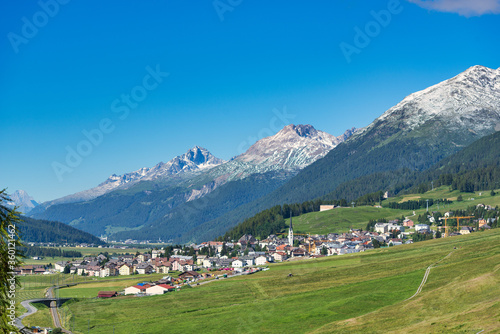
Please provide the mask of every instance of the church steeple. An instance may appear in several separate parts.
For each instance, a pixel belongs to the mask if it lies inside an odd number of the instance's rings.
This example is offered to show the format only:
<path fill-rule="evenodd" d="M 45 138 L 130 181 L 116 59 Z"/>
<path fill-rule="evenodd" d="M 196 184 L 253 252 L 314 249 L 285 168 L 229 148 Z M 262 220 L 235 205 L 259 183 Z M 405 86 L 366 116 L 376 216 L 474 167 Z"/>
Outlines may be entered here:
<path fill-rule="evenodd" d="M 290 211 L 290 221 L 288 235 L 288 241 L 290 246 L 293 246 L 293 233 L 292 218 L 292 214 Z"/>

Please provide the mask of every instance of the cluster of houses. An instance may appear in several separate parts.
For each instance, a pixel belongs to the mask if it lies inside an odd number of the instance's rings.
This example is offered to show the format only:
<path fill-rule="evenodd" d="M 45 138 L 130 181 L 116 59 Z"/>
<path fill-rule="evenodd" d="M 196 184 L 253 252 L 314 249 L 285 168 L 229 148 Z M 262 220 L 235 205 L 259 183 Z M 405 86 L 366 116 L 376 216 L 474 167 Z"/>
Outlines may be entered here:
<path fill-rule="evenodd" d="M 349 254 L 372 249 L 381 245 L 396 246 L 405 243 L 412 243 L 408 236 L 413 233 L 435 233 L 428 224 L 416 224 L 408 218 L 401 222 L 397 219 L 386 222 L 380 222 L 375 224 L 372 231 L 365 231 L 352 229 L 347 233 L 330 233 L 326 235 L 294 235 L 291 220 L 287 238 L 270 235 L 265 240 L 259 240 L 248 234 L 242 236 L 239 240 L 232 242 L 211 241 L 189 245 L 195 251 L 193 256 L 183 255 L 183 249 L 173 248 L 173 254 L 166 254 L 164 249 L 155 249 L 149 252 L 133 255 L 120 255 L 110 258 L 102 254 L 95 257 L 86 257 L 82 260 L 57 262 L 54 267 L 56 271 L 96 277 L 102 277 L 124 275 L 160 273 L 167 274 L 172 271 L 182 272 L 181 279 L 192 278 L 199 279 L 197 271 L 201 269 L 210 269 L 225 270 L 233 272 L 241 272 L 247 267 L 262 266 L 268 263 L 304 258 Z M 43 266 L 26 266 L 20 269 L 22 274 L 32 274 L 44 272 Z M 478 219 L 478 228 L 489 228 L 492 219 Z M 461 226 L 461 230 L 449 235 L 467 234 L 474 230 L 467 226 Z M 414 232 L 406 232 L 406 229 L 414 229 Z M 137 291 L 145 289 L 135 287 Z"/>
<path fill-rule="evenodd" d="M 183 250 L 174 248 L 174 254 L 167 258 L 163 249 L 153 250 L 149 253 L 134 255 L 122 255 L 109 259 L 102 254 L 96 257 L 86 257 L 82 260 L 57 262 L 53 268 L 60 272 L 68 271 L 73 274 L 100 277 L 123 275 L 159 273 L 167 274 L 172 271 L 182 272 L 179 278 L 184 279 L 193 277 L 198 278 L 197 270 L 202 269 L 214 269 L 241 272 L 247 267 L 265 265 L 269 263 L 301 258 L 348 254 L 373 249 L 373 240 L 377 240 L 381 243 L 396 245 L 402 244 L 402 239 L 390 238 L 390 233 L 385 233 L 351 230 L 350 232 L 341 234 L 331 233 L 327 235 L 295 236 L 295 246 L 287 239 L 272 235 L 263 240 L 258 240 L 248 234 L 241 237 L 237 242 L 227 243 L 212 241 L 193 246 L 196 256 L 177 255 Z M 203 255 L 199 252 L 205 247 L 211 247 L 214 252 L 214 256 Z M 222 254 L 224 249 L 229 250 L 238 249 L 237 256 L 231 257 Z M 257 248 L 264 251 L 253 251 Z"/>

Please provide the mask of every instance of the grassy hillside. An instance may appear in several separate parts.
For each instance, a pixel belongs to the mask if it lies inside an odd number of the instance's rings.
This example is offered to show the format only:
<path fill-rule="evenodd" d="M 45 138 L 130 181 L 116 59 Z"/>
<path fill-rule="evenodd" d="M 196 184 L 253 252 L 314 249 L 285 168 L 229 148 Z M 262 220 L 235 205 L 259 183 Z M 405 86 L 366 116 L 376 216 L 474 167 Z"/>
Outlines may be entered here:
<path fill-rule="evenodd" d="M 412 214 L 412 211 L 406 210 L 397 210 L 385 208 L 377 208 L 369 206 L 362 206 L 353 208 L 341 208 L 320 212 L 315 212 L 304 214 L 293 219 L 294 231 L 306 233 L 320 234 L 333 233 L 339 233 L 349 231 L 350 228 L 361 229 L 365 229 L 370 219 L 391 218 L 399 218 L 403 215 L 407 216 Z"/>
<path fill-rule="evenodd" d="M 167 330 L 171 332 L 198 331 L 202 328 L 206 333 L 249 333 L 372 332 L 376 333 L 399 332 L 430 333 L 437 332 L 458 333 L 498 329 L 500 312 L 500 229 L 457 237 L 440 239 L 350 255 L 271 265 L 271 270 L 244 277 L 238 277 L 160 296 L 139 298 L 125 297 L 109 300 L 89 300 L 66 304 L 66 312 L 71 313 L 76 333 L 86 333 L 89 319 L 92 333 L 111 333 L 114 327 L 116 333 L 156 333 Z M 405 301 L 415 293 L 428 266 L 444 258 L 451 253 L 448 257 L 431 270 L 427 283 L 420 294 L 410 301 Z"/>
<path fill-rule="evenodd" d="M 403 216 L 413 219 L 426 212 L 426 209 L 415 210 L 415 216 L 413 216 L 413 210 L 398 210 L 386 208 L 377 208 L 370 206 L 362 206 L 353 208 L 339 208 L 332 210 L 320 212 L 315 212 L 304 214 L 293 219 L 294 231 L 305 233 L 318 234 L 346 232 L 351 228 L 356 228 L 365 229 L 367 224 L 370 219 L 378 219 L 383 218 L 390 219 L 399 218 Z M 462 193 L 458 191 L 450 191 L 447 186 L 443 186 L 422 194 L 408 194 L 390 198 L 383 202 L 383 206 L 390 202 L 402 202 L 410 200 L 429 199 L 448 199 L 454 202 L 444 207 L 442 204 L 429 206 L 429 211 L 452 211 L 458 209 L 464 209 L 470 206 L 480 204 L 480 203 L 495 206 L 500 205 L 500 194 L 493 196 L 490 195 L 490 191 L 478 191 L 474 193 Z M 464 200 L 460 202 L 456 201 L 460 194 Z"/>

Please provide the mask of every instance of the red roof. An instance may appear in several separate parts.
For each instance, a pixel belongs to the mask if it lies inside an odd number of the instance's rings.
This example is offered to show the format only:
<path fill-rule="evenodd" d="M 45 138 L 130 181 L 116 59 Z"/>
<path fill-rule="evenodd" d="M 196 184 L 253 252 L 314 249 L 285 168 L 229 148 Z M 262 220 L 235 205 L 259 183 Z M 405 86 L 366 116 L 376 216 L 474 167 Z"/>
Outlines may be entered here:
<path fill-rule="evenodd" d="M 175 289 L 174 287 L 166 284 L 161 284 L 157 285 L 160 286 L 166 289 Z"/>
<path fill-rule="evenodd" d="M 101 298 L 108 298 L 113 297 L 117 295 L 117 292 L 115 291 L 99 291 L 98 293 L 98 297 Z"/>
<path fill-rule="evenodd" d="M 140 290 L 144 290 L 152 286 L 148 284 L 146 284 L 142 286 L 138 285 L 132 286 Z"/>

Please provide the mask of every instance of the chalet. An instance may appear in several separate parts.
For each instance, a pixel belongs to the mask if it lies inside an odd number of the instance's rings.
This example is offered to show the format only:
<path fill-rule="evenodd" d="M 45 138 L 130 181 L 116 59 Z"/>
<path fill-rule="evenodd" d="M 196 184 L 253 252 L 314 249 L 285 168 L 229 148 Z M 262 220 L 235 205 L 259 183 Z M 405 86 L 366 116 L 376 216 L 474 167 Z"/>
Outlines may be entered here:
<path fill-rule="evenodd" d="M 462 235 L 469 234 L 471 233 L 471 228 L 467 226 L 461 226 L 459 233 Z"/>
<path fill-rule="evenodd" d="M 86 269 L 87 274 L 88 272 L 88 276 L 93 276 L 98 277 L 100 276 L 100 272 L 101 268 L 98 266 L 87 266 Z"/>
<path fill-rule="evenodd" d="M 125 263 L 123 264 L 117 268 L 119 273 L 119 275 L 130 275 L 134 273 L 133 266 L 129 264 Z"/>
<path fill-rule="evenodd" d="M 184 279 L 197 279 L 201 276 L 199 274 L 193 271 L 186 271 L 188 272 L 184 272 L 179 275 L 179 278 Z"/>
<path fill-rule="evenodd" d="M 35 270 L 34 266 L 30 265 L 26 265 L 26 266 L 21 267 L 21 274 L 26 275 L 26 274 L 29 275 L 34 274 L 34 270 Z"/>
<path fill-rule="evenodd" d="M 143 262 L 139 264 L 138 264 L 136 268 L 137 273 L 140 274 L 150 274 L 154 272 L 154 270 L 153 266 L 148 263 L 144 262 Z"/>
<path fill-rule="evenodd" d="M 159 273 L 169 273 L 170 268 L 169 266 L 165 264 L 162 264 L 156 267 L 156 272 Z"/>
<path fill-rule="evenodd" d="M 116 267 L 117 267 L 116 264 L 112 263 L 106 263 L 106 264 L 104 267 L 104 277 L 112 276 L 116 276 L 120 273 L 119 272 Z"/>
<path fill-rule="evenodd" d="M 199 265 L 203 265 L 203 261 L 207 258 L 209 257 L 206 255 L 198 255 L 197 258 L 196 264 Z"/>
<path fill-rule="evenodd" d="M 257 243 L 256 239 L 251 235 L 249 234 L 245 234 L 238 240 L 238 244 L 239 244 L 243 247 L 249 246 L 249 245 Z"/>
<path fill-rule="evenodd" d="M 227 268 L 232 266 L 233 259 L 222 258 L 218 258 L 215 263 L 217 267 L 222 268 Z"/>
<path fill-rule="evenodd" d="M 414 222 L 413 221 L 409 219 L 405 219 L 403 222 L 403 226 L 411 228 L 414 226 Z"/>
<path fill-rule="evenodd" d="M 37 268 L 34 270 L 34 274 L 43 274 L 47 271 L 43 268 Z"/>
<path fill-rule="evenodd" d="M 479 228 L 482 228 L 483 226 L 488 224 L 488 222 L 484 219 L 479 219 L 478 224 Z"/>
<path fill-rule="evenodd" d="M 306 251 L 302 249 L 297 247 L 298 248 L 294 248 L 291 252 L 292 257 L 302 257 L 306 255 Z"/>
<path fill-rule="evenodd" d="M 288 257 L 286 253 L 282 252 L 275 252 L 273 255 L 275 261 L 285 261 Z"/>
<path fill-rule="evenodd" d="M 398 245 L 402 245 L 402 240 L 398 238 L 393 238 L 389 240 L 389 244 L 392 244 L 394 246 Z"/>

